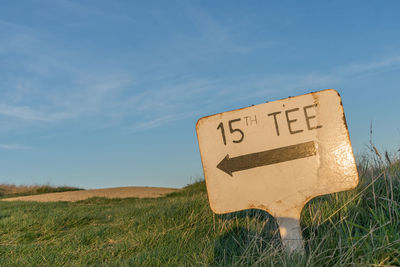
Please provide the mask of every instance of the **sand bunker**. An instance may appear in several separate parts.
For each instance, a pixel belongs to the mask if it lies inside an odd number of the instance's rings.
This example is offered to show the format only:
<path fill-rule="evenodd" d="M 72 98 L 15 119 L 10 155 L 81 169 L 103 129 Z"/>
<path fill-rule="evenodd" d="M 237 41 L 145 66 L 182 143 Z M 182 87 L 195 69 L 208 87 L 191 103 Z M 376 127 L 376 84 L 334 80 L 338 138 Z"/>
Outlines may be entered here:
<path fill-rule="evenodd" d="M 127 198 L 131 197 L 142 198 L 155 198 L 163 196 L 169 193 L 175 192 L 179 190 L 174 188 L 150 187 L 118 187 L 116 188 L 96 189 L 90 190 L 70 191 L 66 192 L 50 193 L 37 195 L 16 197 L 3 199 L 1 200 L 6 201 L 30 201 L 45 202 L 68 201 L 72 202 L 76 201 L 83 200 L 93 197 L 120 198 Z"/>

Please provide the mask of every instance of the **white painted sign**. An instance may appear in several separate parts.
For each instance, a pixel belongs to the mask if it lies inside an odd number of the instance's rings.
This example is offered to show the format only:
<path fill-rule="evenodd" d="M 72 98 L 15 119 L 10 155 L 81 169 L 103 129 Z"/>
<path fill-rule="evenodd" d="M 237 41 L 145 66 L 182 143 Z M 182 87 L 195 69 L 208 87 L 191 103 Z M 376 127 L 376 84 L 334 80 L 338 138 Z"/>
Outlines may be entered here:
<path fill-rule="evenodd" d="M 349 137 L 340 95 L 333 89 L 322 91 L 222 113 L 202 118 L 198 121 L 196 126 L 201 156 L 211 209 L 219 214 L 253 208 L 267 211 L 277 219 L 283 243 L 289 251 L 301 249 L 302 245 L 299 222 L 301 210 L 308 201 L 316 196 L 351 189 L 358 185 L 358 175 Z"/>

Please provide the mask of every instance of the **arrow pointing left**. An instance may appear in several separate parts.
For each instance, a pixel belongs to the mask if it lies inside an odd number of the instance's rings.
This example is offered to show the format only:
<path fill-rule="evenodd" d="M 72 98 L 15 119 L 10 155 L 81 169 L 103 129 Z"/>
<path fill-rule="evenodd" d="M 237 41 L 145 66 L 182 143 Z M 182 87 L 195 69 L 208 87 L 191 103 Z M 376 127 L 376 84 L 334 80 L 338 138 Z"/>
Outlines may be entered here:
<path fill-rule="evenodd" d="M 310 141 L 308 142 L 302 143 L 270 150 L 263 151 L 230 158 L 229 154 L 226 155 L 217 166 L 217 168 L 223 171 L 233 177 L 233 172 L 241 171 L 249 169 L 283 162 L 312 156 L 316 155 L 317 150 L 316 145 L 314 141 Z"/>

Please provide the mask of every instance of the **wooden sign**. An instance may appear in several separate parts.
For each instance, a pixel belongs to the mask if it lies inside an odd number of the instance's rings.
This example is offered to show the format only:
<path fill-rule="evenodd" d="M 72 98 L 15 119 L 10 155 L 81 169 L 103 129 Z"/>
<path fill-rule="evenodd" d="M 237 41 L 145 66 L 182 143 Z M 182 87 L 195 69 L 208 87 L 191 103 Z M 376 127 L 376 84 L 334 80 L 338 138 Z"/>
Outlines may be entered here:
<path fill-rule="evenodd" d="M 310 199 L 320 195 L 351 189 L 358 185 L 358 175 L 351 145 L 340 95 L 333 89 L 317 92 L 222 113 L 202 118 L 197 123 L 196 128 L 210 205 L 212 210 L 219 214 L 255 208 L 267 211 L 277 219 L 283 243 L 289 252 L 302 249 L 301 231 L 299 223 L 301 210 Z"/>

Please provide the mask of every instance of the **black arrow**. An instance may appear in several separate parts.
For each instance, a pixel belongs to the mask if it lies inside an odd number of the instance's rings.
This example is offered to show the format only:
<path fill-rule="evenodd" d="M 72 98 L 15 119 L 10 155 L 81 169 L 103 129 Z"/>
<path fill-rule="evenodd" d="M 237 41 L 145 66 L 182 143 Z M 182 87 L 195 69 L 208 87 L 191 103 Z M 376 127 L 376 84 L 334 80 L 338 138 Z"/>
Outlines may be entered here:
<path fill-rule="evenodd" d="M 263 166 L 274 164 L 297 159 L 308 157 L 316 155 L 316 146 L 314 141 L 309 141 L 311 142 L 307 142 L 289 146 L 279 148 L 255 153 L 248 154 L 231 158 L 230 158 L 228 153 L 226 156 L 216 167 L 225 172 L 231 176 L 233 172 L 240 171 Z"/>

